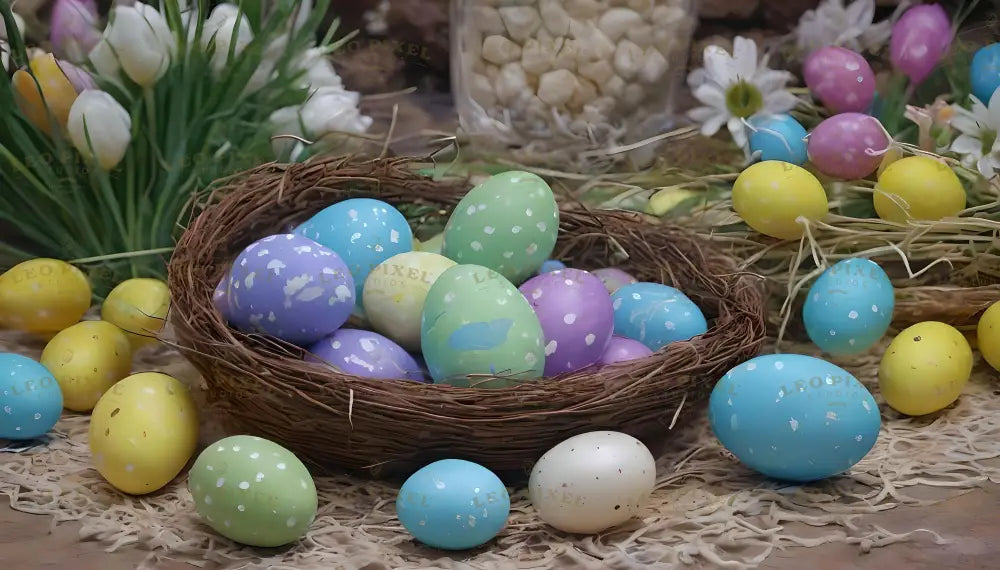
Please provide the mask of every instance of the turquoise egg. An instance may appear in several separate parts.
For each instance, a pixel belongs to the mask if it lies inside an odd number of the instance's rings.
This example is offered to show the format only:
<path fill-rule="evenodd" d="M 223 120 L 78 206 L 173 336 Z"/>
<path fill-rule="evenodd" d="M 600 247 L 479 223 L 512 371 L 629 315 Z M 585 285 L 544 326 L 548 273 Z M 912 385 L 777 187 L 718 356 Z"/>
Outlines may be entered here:
<path fill-rule="evenodd" d="M 862 258 L 852 258 L 838 262 L 823 272 L 810 289 L 803 307 L 803 319 L 808 336 L 819 348 L 832 355 L 851 355 L 867 351 L 883 337 L 892 321 L 894 308 L 894 290 L 891 282 L 882 268 L 875 262 Z"/>
<path fill-rule="evenodd" d="M 787 481 L 806 482 L 823 479 L 847 471 L 867 455 L 877 441 L 881 423 L 879 410 L 871 393 L 849 372 L 821 359 L 797 354 L 769 354 L 752 359 L 730 370 L 715 386 L 709 401 L 709 418 L 712 429 L 721 444 L 747 466 L 767 476 Z"/>
<path fill-rule="evenodd" d="M 406 219 L 395 207 L 383 201 L 366 198 L 356 198 L 338 202 L 324 209 L 296 228 L 293 233 L 306 237 L 336 252 L 350 270 L 355 286 L 356 314 L 361 312 L 364 282 L 373 268 L 389 258 L 400 253 L 413 251 L 413 235 Z"/>
<path fill-rule="evenodd" d="M 1000 84 L 1000 43 L 994 43 L 978 49 L 973 57 L 970 68 L 970 74 L 972 93 L 982 102 L 987 105 Z"/>
<path fill-rule="evenodd" d="M 803 164 L 808 160 L 806 139 L 807 131 L 798 121 L 788 114 L 757 115 L 747 121 L 750 125 L 749 144 L 751 153 L 755 154 L 760 153 L 756 160 L 767 161 L 781 161 L 799 165 Z"/>
<path fill-rule="evenodd" d="M 506 524 L 510 511 L 509 495 L 501 480 L 491 471 L 475 463 L 454 459 L 446 459 L 427 465 L 408 478 L 399 490 L 396 503 L 397 514 L 401 523 L 417 540 L 431 547 L 447 550 L 465 550 L 481 546 L 496 537 Z"/>
<path fill-rule="evenodd" d="M 566 269 L 566 265 L 560 261 L 551 259 L 544 261 L 538 273 L 540 274 L 553 272 L 556 271 Z"/>
<path fill-rule="evenodd" d="M 639 282 L 622 286 L 612 295 L 615 318 L 614 334 L 639 341 L 654 351 L 673 342 L 688 340 L 707 331 L 707 322 L 700 308 L 679 290 L 663 284 L 646 282 Z"/>
<path fill-rule="evenodd" d="M 28 440 L 38 438 L 48 433 L 60 418 L 63 406 L 63 397 L 59 384 L 47 368 L 30 358 L 15 353 L 0 353 L 0 438 L 12 440 Z"/>

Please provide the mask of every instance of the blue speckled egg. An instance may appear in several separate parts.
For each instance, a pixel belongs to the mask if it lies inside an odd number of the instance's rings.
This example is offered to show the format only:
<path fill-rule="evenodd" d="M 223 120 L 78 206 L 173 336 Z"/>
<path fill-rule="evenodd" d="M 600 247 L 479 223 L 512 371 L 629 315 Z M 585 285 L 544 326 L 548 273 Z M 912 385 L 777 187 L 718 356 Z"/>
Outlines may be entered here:
<path fill-rule="evenodd" d="M 994 43 L 978 49 L 973 57 L 970 68 L 970 73 L 972 92 L 982 103 L 987 104 L 1000 85 L 1000 43 Z"/>
<path fill-rule="evenodd" d="M 749 119 L 750 128 L 749 141 L 750 151 L 754 154 L 759 153 L 758 160 L 765 161 L 773 160 L 786 162 L 798 165 L 804 164 L 808 160 L 806 138 L 807 132 L 801 124 L 791 116 L 786 114 L 758 115 Z"/>
<path fill-rule="evenodd" d="M 877 263 L 865 258 L 852 258 L 838 262 L 822 273 L 810 289 L 803 308 L 803 318 L 808 336 L 819 348 L 832 355 L 850 355 L 867 351 L 881 339 L 891 323 L 894 309 L 894 289 L 887 275 Z"/>
<path fill-rule="evenodd" d="M 846 471 L 867 455 L 877 440 L 881 423 L 879 409 L 870 392 L 850 373 L 824 360 L 798 354 L 770 354 L 757 357 L 730 370 L 716 385 L 710 397 L 709 416 L 711 426 L 719 441 L 745 465 L 767 476 L 788 481 L 807 482 L 826 478 Z"/>
<path fill-rule="evenodd" d="M 0 353 L 0 438 L 12 440 L 28 440 L 37 438 L 48 433 L 60 418 L 63 406 L 63 397 L 59 384 L 47 368 L 30 358 L 18 354 L 8 353 Z"/>
<path fill-rule="evenodd" d="M 508 493 L 500 479 L 491 471 L 475 463 L 463 460 L 447 459 L 427 465 L 409 477 L 400 489 L 396 504 L 399 521 L 417 540 L 431 547 L 447 550 L 464 550 L 478 547 L 493 539 L 504 528 L 510 512 L 510 501 Z"/>
<path fill-rule="evenodd" d="M 425 379 L 421 366 L 417 362 L 406 350 L 388 338 L 374 332 L 356 329 L 340 329 L 308 349 L 311 354 L 306 360 L 323 362 L 335 367 L 344 373 L 369 378 L 402 379 L 421 381 Z"/>
<path fill-rule="evenodd" d="M 707 322 L 700 308 L 678 289 L 658 283 L 640 282 L 622 286 L 612 295 L 615 318 L 614 334 L 641 342 L 654 351 L 672 342 L 688 340 L 707 331 Z"/>
<path fill-rule="evenodd" d="M 383 201 L 366 198 L 357 198 L 342 201 L 325 208 L 297 228 L 293 233 L 307 237 L 337 253 L 347 265 L 354 280 L 357 307 L 360 314 L 363 288 L 367 276 L 374 267 L 393 256 L 413 250 L 413 235 L 406 219 L 396 208 Z"/>
<path fill-rule="evenodd" d="M 566 269 L 567 266 L 562 262 L 558 260 L 551 259 L 544 261 L 538 273 L 540 274 L 548 273 L 561 270 Z"/>
<path fill-rule="evenodd" d="M 293 234 L 279 234 L 264 238 L 247 246 L 235 261 L 230 271 L 228 289 L 230 324 L 243 332 L 268 334 L 294 344 L 304 345 L 314 343 L 336 330 L 347 321 L 355 304 L 355 284 L 343 260 L 333 251 L 307 238 Z"/>

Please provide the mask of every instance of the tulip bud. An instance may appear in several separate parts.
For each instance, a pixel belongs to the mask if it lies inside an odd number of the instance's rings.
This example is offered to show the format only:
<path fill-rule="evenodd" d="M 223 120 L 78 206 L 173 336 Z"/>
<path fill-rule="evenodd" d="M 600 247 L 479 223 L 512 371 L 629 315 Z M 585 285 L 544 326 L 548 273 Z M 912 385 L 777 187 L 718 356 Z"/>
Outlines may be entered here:
<path fill-rule="evenodd" d="M 205 23 L 201 40 L 203 48 L 207 48 L 214 42 L 215 47 L 212 57 L 212 68 L 217 73 L 223 70 L 229 61 L 229 51 L 233 48 L 234 58 L 238 56 L 253 39 L 253 34 L 247 16 L 241 13 L 237 6 L 230 4 L 220 4 L 214 9 Z M 236 30 L 236 39 L 232 37 Z"/>
<path fill-rule="evenodd" d="M 944 9 L 938 4 L 924 4 L 908 9 L 893 26 L 890 47 L 890 59 L 895 67 L 907 75 L 914 84 L 920 83 L 926 79 L 949 50 L 953 35 L 951 23 Z"/>
<path fill-rule="evenodd" d="M 344 86 L 342 81 L 323 49 L 318 47 L 309 49 L 305 52 L 303 59 L 298 62 L 297 69 L 306 72 L 302 81 L 302 87 L 313 89 L 328 87 L 342 90 Z"/>
<path fill-rule="evenodd" d="M 23 37 L 25 29 L 25 23 L 22 17 L 16 13 L 12 13 L 20 36 Z M 5 41 L 9 39 L 9 35 L 6 28 L 5 21 L 1 16 L 0 18 L 0 39 Z"/>
<path fill-rule="evenodd" d="M 90 53 L 90 60 L 101 75 L 115 78 L 119 68 L 133 81 L 142 87 L 149 87 L 156 83 L 166 72 L 176 51 L 176 41 L 165 19 L 154 7 L 137 2 L 132 6 L 115 5 L 112 18 L 104 32 L 101 40 Z"/>
<path fill-rule="evenodd" d="M 12 81 L 16 101 L 19 109 L 31 123 L 51 136 L 53 120 L 60 129 L 65 129 L 70 109 L 81 90 L 93 85 L 93 80 L 85 72 L 65 62 L 58 62 L 52 54 L 41 54 L 32 58 L 27 69 L 21 69 L 15 72 Z"/>
<path fill-rule="evenodd" d="M 93 49 L 101 38 L 101 34 L 97 26 L 98 14 L 95 0 L 57 0 L 53 8 L 51 18 L 51 40 L 54 53 L 60 58 L 75 62 L 83 61 L 88 53 Z"/>
<path fill-rule="evenodd" d="M 107 92 L 96 90 L 86 90 L 78 97 L 69 114 L 68 129 L 71 141 L 77 150 L 85 157 L 95 159 L 102 169 L 109 171 L 116 167 L 124 157 L 131 140 L 131 119 L 127 111 Z"/>

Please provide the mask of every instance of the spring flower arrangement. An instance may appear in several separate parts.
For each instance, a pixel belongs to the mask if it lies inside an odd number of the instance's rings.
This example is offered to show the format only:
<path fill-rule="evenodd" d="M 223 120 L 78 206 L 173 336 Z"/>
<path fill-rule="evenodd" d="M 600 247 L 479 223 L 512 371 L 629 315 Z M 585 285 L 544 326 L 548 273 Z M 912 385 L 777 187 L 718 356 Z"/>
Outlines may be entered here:
<path fill-rule="evenodd" d="M 58 0 L 52 9 L 51 53 L 25 46 L 23 20 L 13 12 L 9 0 L 0 0 L 0 52 L 5 73 L 0 83 L 0 220 L 16 228 L 18 242 L 0 244 L 0 266 L 35 257 L 66 259 L 88 268 L 97 295 L 129 277 L 162 277 L 172 244 L 184 221 L 217 179 L 264 162 L 301 160 L 320 152 L 349 148 L 370 128 L 372 120 L 358 112 L 359 94 L 346 90 L 327 57 L 349 37 L 332 43 L 335 26 L 317 43 L 318 31 L 329 1 L 289 0 L 220 4 L 209 10 L 207 1 L 160 0 L 159 4 L 117 2 L 103 24 L 94 0 Z"/>

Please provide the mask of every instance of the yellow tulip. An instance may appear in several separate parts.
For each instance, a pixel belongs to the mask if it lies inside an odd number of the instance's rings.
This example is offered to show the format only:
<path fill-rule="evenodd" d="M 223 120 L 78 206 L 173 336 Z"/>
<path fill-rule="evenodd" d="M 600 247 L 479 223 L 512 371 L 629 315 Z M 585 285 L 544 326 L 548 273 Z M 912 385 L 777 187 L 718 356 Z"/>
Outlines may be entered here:
<path fill-rule="evenodd" d="M 29 62 L 30 71 L 21 68 L 13 75 L 13 83 L 17 105 L 26 118 L 45 133 L 52 135 L 52 121 L 61 129 L 65 129 L 70 110 L 78 95 L 78 91 L 63 71 L 52 54 L 43 54 L 35 57 Z"/>

